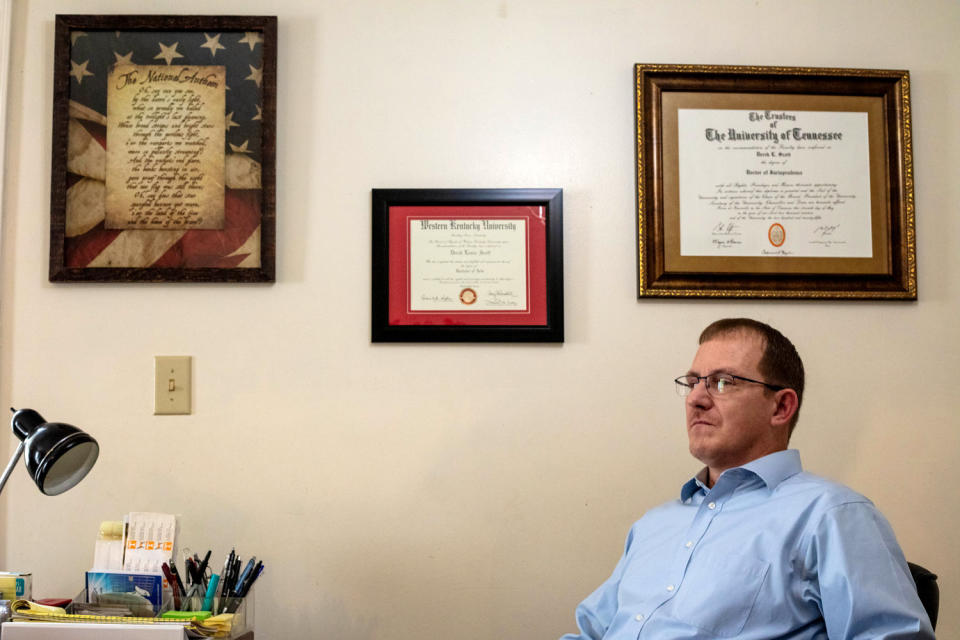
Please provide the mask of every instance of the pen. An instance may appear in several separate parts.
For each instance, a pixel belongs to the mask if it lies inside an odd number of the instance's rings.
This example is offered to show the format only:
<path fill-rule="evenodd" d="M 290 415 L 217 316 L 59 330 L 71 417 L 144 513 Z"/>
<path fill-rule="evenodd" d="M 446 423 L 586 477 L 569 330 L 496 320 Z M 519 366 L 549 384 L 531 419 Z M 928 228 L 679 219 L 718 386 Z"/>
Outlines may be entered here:
<path fill-rule="evenodd" d="M 221 578 L 225 580 L 227 572 L 232 563 L 233 549 L 225 560 L 223 570 L 221 573 Z"/>
<path fill-rule="evenodd" d="M 253 582 L 263 573 L 264 569 L 262 562 L 260 562 L 255 570 L 251 572 L 242 591 L 242 597 L 233 598 L 228 604 L 227 613 L 235 613 L 239 607 L 251 587 Z"/>
<path fill-rule="evenodd" d="M 220 578 L 219 574 L 212 574 L 209 584 L 207 588 L 203 604 L 203 610 L 212 612 L 213 601 Z"/>
<path fill-rule="evenodd" d="M 226 599 L 229 593 L 230 579 L 230 575 L 234 563 L 235 553 L 233 548 L 224 563 L 224 569 L 221 578 L 221 584 L 220 607 L 221 613 L 226 605 Z"/>
<path fill-rule="evenodd" d="M 206 580 L 205 573 L 212 550 L 208 550 L 205 555 L 202 561 L 199 564 L 197 576 L 200 578 L 200 582 L 206 587 Z"/>
<path fill-rule="evenodd" d="M 197 610 L 202 603 L 200 599 L 204 593 L 200 583 L 194 583 L 190 588 L 183 600 L 183 611 Z"/>
<path fill-rule="evenodd" d="M 234 561 L 230 578 L 230 588 L 228 592 L 228 599 L 235 599 L 236 595 L 235 591 L 241 569 L 242 563 L 241 557 L 237 556 Z"/>
<path fill-rule="evenodd" d="M 234 592 L 236 587 L 242 564 L 241 557 L 237 556 L 234 561 L 230 578 L 230 588 L 228 592 L 228 599 L 227 606 L 232 608 L 227 609 L 228 612 L 234 612 L 239 601 Z"/>
<path fill-rule="evenodd" d="M 243 585 L 254 566 L 256 562 L 256 557 L 252 556 L 246 565 L 243 571 L 237 579 L 232 588 L 232 592 L 235 597 L 241 596 L 240 592 Z"/>
<path fill-rule="evenodd" d="M 240 596 L 245 598 L 247 595 L 253 583 L 262 572 L 263 570 L 263 565 L 262 561 L 258 561 L 258 563 L 247 577 L 245 582 L 240 586 Z"/>
<path fill-rule="evenodd" d="M 169 570 L 176 582 L 177 586 L 182 593 L 186 595 L 186 590 L 185 590 L 178 571 L 174 561 L 171 557 L 169 564 Z M 179 609 L 180 605 L 176 604 L 177 608 Z"/>
<path fill-rule="evenodd" d="M 173 593 L 174 603 L 174 608 L 179 610 L 181 605 L 180 592 L 179 594 L 177 583 L 167 563 L 162 563 L 161 568 L 170 586 Z"/>
<path fill-rule="evenodd" d="M 187 579 L 187 584 L 200 583 L 196 576 L 196 570 L 197 566 L 195 562 L 192 557 L 187 557 L 184 562 L 185 562 L 186 575 Z"/>

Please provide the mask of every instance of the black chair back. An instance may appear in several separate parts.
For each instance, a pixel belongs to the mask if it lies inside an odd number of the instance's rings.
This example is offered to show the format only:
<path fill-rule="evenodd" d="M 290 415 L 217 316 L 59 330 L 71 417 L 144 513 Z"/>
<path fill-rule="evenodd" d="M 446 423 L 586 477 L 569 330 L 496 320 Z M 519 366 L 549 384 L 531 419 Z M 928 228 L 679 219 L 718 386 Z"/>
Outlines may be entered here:
<path fill-rule="evenodd" d="M 937 619 L 939 607 L 939 588 L 937 582 L 937 575 L 919 565 L 908 562 L 908 565 L 916 585 L 919 598 L 926 611 L 934 629 L 936 628 Z"/>

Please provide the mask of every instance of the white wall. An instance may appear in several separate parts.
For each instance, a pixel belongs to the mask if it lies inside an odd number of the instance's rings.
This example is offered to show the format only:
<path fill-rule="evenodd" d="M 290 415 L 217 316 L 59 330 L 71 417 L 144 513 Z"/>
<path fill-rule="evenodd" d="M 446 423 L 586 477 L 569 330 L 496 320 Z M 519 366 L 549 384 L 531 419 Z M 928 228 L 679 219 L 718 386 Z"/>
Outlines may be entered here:
<path fill-rule="evenodd" d="M 958 222 L 960 7 L 955 1 L 570 0 L 460 1 L 167 1 L 161 11 L 188 14 L 276 12 L 279 17 L 277 284 L 267 286 L 49 284 L 47 277 L 53 26 L 55 13 L 125 13 L 143 8 L 118 0 L 15 2 L 8 116 L 0 304 L 0 406 L 26 406 L 89 429 L 102 444 L 101 458 L 88 480 L 60 498 L 42 497 L 19 469 L 3 494 L 4 567 L 33 571 L 38 595 L 71 595 L 81 588 L 98 523 L 135 509 L 180 513 L 186 546 L 261 555 L 269 567 L 257 589 L 257 637 L 391 638 L 551 638 L 573 628 L 573 607 L 612 570 L 628 527 L 646 508 L 672 497 L 699 465 L 686 454 L 681 405 L 669 381 L 689 366 L 699 329 L 718 316 L 749 315 L 773 323 L 796 341 L 809 370 L 809 393 L 795 440 L 809 469 L 848 483 L 873 498 L 890 519 L 908 556 L 941 574 L 941 637 L 960 636 L 960 562 L 953 546 L 960 520 L 953 489 L 960 433 L 957 373 L 960 369 L 960 228 Z M 636 300 L 632 64 L 640 62 L 903 68 L 911 70 L 920 300 L 915 303 Z M 553 186 L 564 188 L 567 341 L 563 346 L 370 345 L 370 188 Z M 153 360 L 155 354 L 193 355 L 195 413 L 184 417 L 153 417 Z M 13 438 L 0 438 L 0 455 L 9 455 Z"/>

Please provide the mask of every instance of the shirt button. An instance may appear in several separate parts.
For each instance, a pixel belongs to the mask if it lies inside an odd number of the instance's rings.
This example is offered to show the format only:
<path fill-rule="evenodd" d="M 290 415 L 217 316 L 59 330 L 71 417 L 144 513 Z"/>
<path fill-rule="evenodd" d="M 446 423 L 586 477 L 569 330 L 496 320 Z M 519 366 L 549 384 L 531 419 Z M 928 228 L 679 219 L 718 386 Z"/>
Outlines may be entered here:
<path fill-rule="evenodd" d="M 713 510 L 716 508 L 716 504 L 715 502 L 711 502 L 707 505 L 708 507 L 708 509 Z"/>
<path fill-rule="evenodd" d="M 668 585 L 666 589 L 667 589 L 668 592 L 670 592 L 674 591 L 674 585 Z"/>
<path fill-rule="evenodd" d="M 644 615 L 642 614 L 638 614 L 635 616 L 635 620 L 639 622 L 644 620 Z"/>
<path fill-rule="evenodd" d="M 687 548 L 691 548 L 693 545 L 692 541 L 688 541 L 685 543 L 685 547 Z"/>

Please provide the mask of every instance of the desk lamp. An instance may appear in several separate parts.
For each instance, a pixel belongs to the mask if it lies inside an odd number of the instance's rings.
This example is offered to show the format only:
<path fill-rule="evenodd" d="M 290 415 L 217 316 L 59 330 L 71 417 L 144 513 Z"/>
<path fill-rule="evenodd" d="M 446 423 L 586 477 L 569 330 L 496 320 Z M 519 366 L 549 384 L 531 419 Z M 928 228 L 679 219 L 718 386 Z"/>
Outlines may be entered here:
<path fill-rule="evenodd" d="M 14 413 L 11 423 L 13 432 L 21 441 L 14 455 L 0 478 L 0 492 L 20 457 L 26 450 L 27 457 L 25 463 L 29 474 L 43 494 L 57 495 L 70 489 L 82 480 L 96 462 L 99 452 L 99 446 L 91 436 L 69 424 L 48 422 L 38 413 L 31 409 L 11 409 Z"/>

